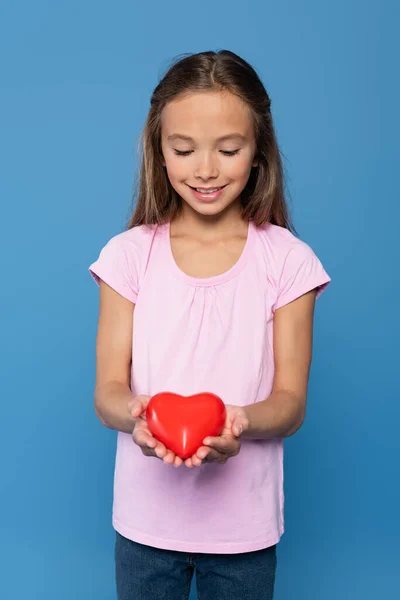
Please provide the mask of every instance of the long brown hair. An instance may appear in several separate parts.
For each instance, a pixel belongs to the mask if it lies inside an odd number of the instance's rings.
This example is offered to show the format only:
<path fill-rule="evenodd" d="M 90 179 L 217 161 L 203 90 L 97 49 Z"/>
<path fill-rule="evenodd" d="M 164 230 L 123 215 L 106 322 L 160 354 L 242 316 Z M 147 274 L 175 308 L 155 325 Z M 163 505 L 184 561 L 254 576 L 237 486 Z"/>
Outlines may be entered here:
<path fill-rule="evenodd" d="M 139 177 L 137 182 L 136 205 L 128 223 L 128 229 L 138 225 L 151 224 L 162 224 L 172 219 L 180 212 L 181 200 L 169 181 L 166 171 L 162 164 L 161 139 L 161 114 L 167 103 L 181 94 L 209 90 L 226 90 L 236 95 L 250 107 L 253 118 L 256 142 L 258 166 L 253 167 L 248 181 L 241 195 L 241 202 L 243 209 L 243 217 L 253 221 L 256 225 L 261 226 L 268 222 L 294 231 L 284 194 L 284 176 L 280 152 L 277 142 L 270 109 L 271 101 L 265 88 L 254 68 L 239 56 L 227 49 L 216 52 L 210 51 L 186 55 L 171 66 L 155 89 L 151 97 L 149 112 L 141 138 L 142 150 L 142 157 Z"/>

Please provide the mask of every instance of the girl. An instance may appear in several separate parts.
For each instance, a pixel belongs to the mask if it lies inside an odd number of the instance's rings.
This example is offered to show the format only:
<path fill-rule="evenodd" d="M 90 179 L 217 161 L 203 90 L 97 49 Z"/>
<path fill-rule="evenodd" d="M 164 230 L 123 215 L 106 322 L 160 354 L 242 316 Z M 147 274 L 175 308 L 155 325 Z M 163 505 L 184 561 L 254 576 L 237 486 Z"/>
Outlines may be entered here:
<path fill-rule="evenodd" d="M 311 354 L 314 302 L 331 280 L 311 248 L 294 235 L 285 201 L 282 166 L 272 121 L 269 96 L 252 66 L 229 50 L 188 55 L 171 67 L 154 91 L 143 137 L 143 156 L 137 204 L 127 230 L 111 238 L 89 270 L 100 287 L 95 404 L 96 414 L 105 426 L 118 431 L 114 489 L 113 525 L 116 531 L 116 580 L 119 600 L 187 600 L 194 570 L 200 600 L 250 599 L 269 600 L 273 597 L 277 544 L 283 532 L 283 438 L 296 433 L 304 419 Z M 145 409 L 150 397 L 163 390 L 188 395 L 206 391 L 219 395 L 227 405 L 227 417 L 221 436 L 205 439 L 196 454 L 184 462 L 153 437 L 146 424 Z"/>

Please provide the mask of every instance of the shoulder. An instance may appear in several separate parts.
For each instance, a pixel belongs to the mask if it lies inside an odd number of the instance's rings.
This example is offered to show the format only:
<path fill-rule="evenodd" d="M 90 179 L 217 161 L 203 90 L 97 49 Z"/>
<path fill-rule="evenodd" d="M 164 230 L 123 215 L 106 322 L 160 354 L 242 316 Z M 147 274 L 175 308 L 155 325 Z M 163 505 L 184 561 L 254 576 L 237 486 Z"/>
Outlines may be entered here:
<path fill-rule="evenodd" d="M 140 225 L 142 226 L 137 226 L 117 234 L 110 238 L 106 245 L 123 248 L 137 252 L 141 252 L 153 238 L 157 229 L 157 225 Z"/>
<path fill-rule="evenodd" d="M 276 299 L 275 308 L 278 308 L 313 289 L 317 289 L 318 298 L 330 282 L 330 278 L 311 246 L 286 229 L 272 224 L 267 224 L 262 227 L 256 228 L 258 242 L 257 255 L 258 259 L 263 261 L 268 281 L 276 293 Z"/>
<path fill-rule="evenodd" d="M 89 266 L 89 271 L 98 285 L 101 279 L 107 283 L 122 295 L 135 304 L 139 288 L 141 277 L 143 273 L 154 236 L 157 230 L 157 226 L 138 226 L 117 234 L 110 238 L 101 250 L 97 260 Z"/>
<path fill-rule="evenodd" d="M 157 225 L 140 225 L 119 233 L 110 238 L 102 249 L 101 254 L 108 254 L 118 260 L 124 261 L 127 265 L 131 265 L 134 269 L 140 269 L 141 264 L 146 261 L 155 235 L 157 231 Z"/>
<path fill-rule="evenodd" d="M 268 223 L 261 227 L 255 227 L 260 245 L 263 253 L 267 255 L 269 265 L 275 267 L 278 272 L 284 267 L 285 263 L 288 259 L 293 259 L 301 262 L 305 260 L 314 258 L 315 254 L 311 246 L 304 241 L 300 239 L 287 229 L 270 223 Z"/>

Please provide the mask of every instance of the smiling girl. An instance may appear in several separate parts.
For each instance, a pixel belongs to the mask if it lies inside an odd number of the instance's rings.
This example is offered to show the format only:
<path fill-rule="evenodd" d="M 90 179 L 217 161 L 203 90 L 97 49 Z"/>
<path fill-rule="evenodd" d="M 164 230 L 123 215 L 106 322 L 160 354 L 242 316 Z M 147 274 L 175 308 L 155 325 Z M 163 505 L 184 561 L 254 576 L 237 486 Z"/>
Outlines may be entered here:
<path fill-rule="evenodd" d="M 127 230 L 111 238 L 89 270 L 100 287 L 95 400 L 96 413 L 105 426 L 118 431 L 114 492 L 113 524 L 116 531 L 116 580 L 119 600 L 187 599 L 194 571 L 200 600 L 272 599 L 276 566 L 276 546 L 283 532 L 283 439 L 297 432 L 304 419 L 311 357 L 314 301 L 331 281 L 311 247 L 294 235 L 285 200 L 281 159 L 273 127 L 269 96 L 252 66 L 230 51 L 191 54 L 172 66 L 154 90 L 143 136 L 143 155 L 137 203 Z M 205 439 L 195 455 L 183 462 L 150 434 L 144 414 L 150 397 L 162 390 L 188 395 L 209 391 L 221 397 L 227 406 L 227 418 L 221 436 Z"/>

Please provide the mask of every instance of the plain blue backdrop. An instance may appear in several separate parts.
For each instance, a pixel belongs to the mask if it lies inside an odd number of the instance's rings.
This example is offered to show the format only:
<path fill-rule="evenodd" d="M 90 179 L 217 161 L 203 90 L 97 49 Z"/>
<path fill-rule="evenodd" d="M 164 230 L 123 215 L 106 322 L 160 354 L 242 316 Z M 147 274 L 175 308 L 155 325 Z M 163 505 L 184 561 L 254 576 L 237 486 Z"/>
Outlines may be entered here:
<path fill-rule="evenodd" d="M 286 532 L 280 544 L 276 600 L 370 600 L 400 597 L 399 566 L 400 562 L 399 407 L 399 199 L 398 184 L 399 98 L 397 27 L 400 11 L 396 1 L 294 0 L 238 2 L 218 1 L 156 3 L 83 1 L 2 0 L 0 17 L 1 379 L 1 398 L 0 597 L 5 600 L 113 600 L 115 596 L 111 512 L 115 435 L 98 424 L 93 409 L 98 292 L 86 269 L 109 238 L 122 230 L 129 213 L 137 160 L 137 141 L 147 113 L 151 91 L 171 59 L 180 53 L 227 48 L 240 54 L 257 68 L 272 98 L 272 109 L 287 174 L 295 223 L 301 237 L 314 248 L 334 281 L 318 302 L 315 325 L 315 346 L 306 424 L 285 446 Z"/>

